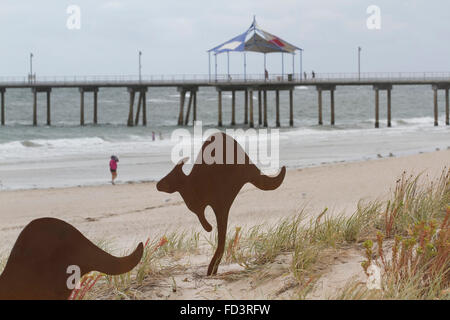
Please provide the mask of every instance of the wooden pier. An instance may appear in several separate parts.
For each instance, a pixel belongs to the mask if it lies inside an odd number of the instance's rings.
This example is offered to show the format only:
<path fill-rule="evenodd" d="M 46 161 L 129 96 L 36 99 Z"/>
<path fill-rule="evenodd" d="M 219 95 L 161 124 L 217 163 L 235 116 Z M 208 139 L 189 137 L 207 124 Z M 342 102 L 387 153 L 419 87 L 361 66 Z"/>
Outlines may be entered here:
<path fill-rule="evenodd" d="M 171 87 L 177 90 L 180 96 L 178 119 L 177 124 L 181 126 L 190 124 L 197 120 L 197 94 L 200 87 L 214 87 L 217 92 L 217 126 L 224 126 L 222 115 L 223 109 L 222 92 L 231 92 L 231 114 L 230 125 L 236 125 L 236 94 L 242 94 L 244 98 L 243 113 L 243 124 L 252 127 L 259 126 L 268 127 L 267 111 L 268 107 L 267 93 L 271 91 L 275 93 L 275 127 L 281 127 L 280 110 L 280 94 L 288 93 L 289 101 L 289 125 L 294 126 L 294 107 L 295 103 L 293 93 L 296 86 L 315 87 L 317 91 L 318 125 L 324 125 L 322 92 L 330 91 L 330 125 L 335 125 L 335 92 L 339 86 L 368 86 L 374 89 L 374 108 L 375 128 L 379 128 L 380 91 L 387 91 L 387 126 L 392 127 L 392 112 L 391 93 L 394 86 L 415 85 L 429 86 L 433 91 L 433 102 L 430 102 L 430 109 L 433 113 L 435 126 L 439 125 L 438 116 L 439 112 L 438 99 L 439 90 L 443 90 L 445 94 L 445 124 L 449 126 L 449 103 L 450 73 L 426 73 L 406 74 L 396 73 L 394 74 L 363 74 L 362 76 L 353 74 L 336 74 L 332 76 L 318 73 L 314 79 L 304 80 L 295 75 L 289 77 L 274 75 L 269 79 L 264 79 L 262 75 L 253 77 L 246 75 L 245 79 L 238 75 L 219 77 L 211 80 L 208 76 L 149 77 L 139 80 L 132 77 L 89 77 L 73 78 L 65 77 L 53 78 L 49 77 L 38 78 L 31 82 L 26 79 L 16 78 L 10 78 L 0 79 L 0 122 L 2 126 L 6 124 L 5 101 L 7 91 L 19 88 L 30 88 L 33 95 L 32 116 L 32 125 L 37 126 L 37 105 L 38 93 L 46 93 L 47 107 L 47 125 L 51 126 L 51 94 L 53 90 L 60 88 L 71 88 L 78 89 L 80 93 L 80 126 L 85 126 L 85 93 L 93 93 L 93 125 L 98 124 L 98 95 L 101 88 L 124 88 L 129 92 L 128 117 L 126 121 L 127 126 L 147 125 L 147 104 L 146 99 L 148 88 Z M 255 112 L 256 105 L 253 98 L 256 94 L 258 111 Z M 188 92 L 190 99 L 185 99 Z M 296 107 L 301 109 L 301 104 Z"/>

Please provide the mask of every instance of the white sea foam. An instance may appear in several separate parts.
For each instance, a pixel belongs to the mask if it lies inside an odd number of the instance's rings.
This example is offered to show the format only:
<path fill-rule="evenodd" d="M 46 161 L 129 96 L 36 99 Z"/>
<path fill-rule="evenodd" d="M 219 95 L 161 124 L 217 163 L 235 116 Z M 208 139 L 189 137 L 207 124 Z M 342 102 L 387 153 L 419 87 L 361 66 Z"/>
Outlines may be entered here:
<path fill-rule="evenodd" d="M 4 188 L 27 188 L 95 184 L 107 182 L 109 178 L 108 159 L 111 154 L 117 154 L 120 158 L 119 177 L 127 181 L 133 181 L 158 179 L 174 166 L 170 161 L 170 151 L 174 143 L 169 139 L 175 127 L 178 114 L 179 93 L 173 89 L 150 90 L 147 107 L 148 127 L 126 127 L 129 95 L 122 90 L 110 89 L 106 98 L 99 99 L 99 126 L 92 126 L 92 103 L 86 105 L 86 126 L 79 127 L 79 94 L 61 90 L 52 91 L 52 127 L 45 126 L 45 104 L 38 106 L 38 127 L 31 126 L 31 97 L 29 91 L 9 91 L 6 114 L 7 120 L 6 126 L 0 128 L 0 180 Z M 380 129 L 374 129 L 373 108 L 373 91 L 369 88 L 340 88 L 336 93 L 336 126 L 329 126 L 325 120 L 323 126 L 317 126 L 317 96 L 314 87 L 297 86 L 294 95 L 294 106 L 295 128 L 288 128 L 289 100 L 286 94 L 280 94 L 280 110 L 282 126 L 280 133 L 280 164 L 292 167 L 300 167 L 345 161 L 352 161 L 377 158 L 377 154 L 387 156 L 391 153 L 397 155 L 445 149 L 450 146 L 450 127 L 445 125 L 445 112 L 440 108 L 439 127 L 435 127 L 429 92 L 421 87 L 403 87 L 396 89 L 394 94 L 402 93 L 406 98 L 394 98 L 392 128 L 386 129 L 385 108 L 380 111 Z M 202 88 L 197 97 L 198 111 L 197 115 L 209 129 L 217 124 L 217 92 L 212 88 Z M 230 122 L 231 112 L 230 103 L 231 93 L 224 93 L 223 117 L 225 126 Z M 275 123 L 275 99 L 273 91 L 268 94 L 268 118 L 270 126 Z M 237 107 L 237 123 L 243 123 L 243 92 L 236 93 Z M 328 98 L 325 98 L 324 119 L 329 120 Z M 151 135 L 155 132 L 155 142 Z"/>

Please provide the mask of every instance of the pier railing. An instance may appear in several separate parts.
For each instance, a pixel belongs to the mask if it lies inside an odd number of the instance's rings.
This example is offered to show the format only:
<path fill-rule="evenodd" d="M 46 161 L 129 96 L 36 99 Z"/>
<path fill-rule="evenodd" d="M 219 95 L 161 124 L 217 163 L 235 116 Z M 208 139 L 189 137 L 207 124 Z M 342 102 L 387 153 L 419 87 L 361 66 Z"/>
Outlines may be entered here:
<path fill-rule="evenodd" d="M 216 83 L 268 82 L 272 83 L 293 81 L 298 82 L 328 82 L 371 81 L 375 82 L 390 81 L 450 81 L 450 72 L 369 72 L 367 73 L 323 73 L 289 74 L 270 74 L 266 79 L 264 74 L 220 74 L 216 75 L 201 74 L 157 75 L 143 75 L 140 77 L 136 75 L 110 75 L 102 76 L 98 75 L 76 76 L 35 76 L 31 78 L 28 76 L 0 76 L 0 85 L 27 85 L 31 84 L 48 85 L 61 85 L 108 84 L 129 83 L 129 84 L 152 83 L 187 83 Z"/>

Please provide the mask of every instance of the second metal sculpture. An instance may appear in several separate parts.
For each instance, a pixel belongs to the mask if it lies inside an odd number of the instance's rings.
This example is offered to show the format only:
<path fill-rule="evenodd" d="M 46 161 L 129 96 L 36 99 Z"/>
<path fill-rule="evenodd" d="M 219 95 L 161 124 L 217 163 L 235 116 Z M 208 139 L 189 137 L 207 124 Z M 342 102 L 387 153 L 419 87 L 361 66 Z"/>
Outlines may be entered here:
<path fill-rule="evenodd" d="M 180 161 L 170 173 L 158 182 L 157 190 L 169 193 L 179 192 L 189 209 L 198 216 L 200 223 L 207 232 L 212 231 L 212 227 L 205 217 L 205 210 L 208 205 L 212 208 L 216 216 L 218 236 L 218 244 L 214 255 L 209 265 L 207 275 L 213 275 L 217 273 L 218 266 L 223 256 L 225 245 L 229 211 L 236 197 L 241 189 L 246 183 L 250 183 L 262 190 L 273 190 L 279 187 L 284 180 L 286 169 L 284 166 L 276 177 L 264 176 L 256 165 L 252 163 L 242 147 L 231 137 L 223 133 L 218 133 L 209 137 L 204 143 L 190 174 L 184 174 L 182 168 L 187 158 Z"/>

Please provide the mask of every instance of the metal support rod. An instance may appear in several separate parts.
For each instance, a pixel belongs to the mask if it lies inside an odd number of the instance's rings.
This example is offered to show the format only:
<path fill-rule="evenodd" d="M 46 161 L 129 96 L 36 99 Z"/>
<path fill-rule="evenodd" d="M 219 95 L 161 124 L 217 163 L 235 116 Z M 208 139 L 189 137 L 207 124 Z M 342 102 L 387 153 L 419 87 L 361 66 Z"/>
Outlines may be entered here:
<path fill-rule="evenodd" d="M 193 124 L 194 122 L 194 125 L 197 120 L 197 91 L 194 91 L 193 94 L 194 94 L 193 101 Z"/>
<path fill-rule="evenodd" d="M 379 128 L 379 89 L 375 89 L 375 128 Z"/>
<path fill-rule="evenodd" d="M 258 125 L 262 126 L 262 101 L 261 90 L 258 90 Z"/>
<path fill-rule="evenodd" d="M 264 78 L 266 82 L 268 79 L 267 80 L 265 75 L 266 71 L 266 53 L 264 53 Z"/>
<path fill-rule="evenodd" d="M 330 121 L 331 125 L 335 125 L 335 111 L 334 94 L 334 90 L 330 90 L 330 109 L 331 117 Z"/>
<path fill-rule="evenodd" d="M 222 93 L 219 89 L 218 94 L 218 126 L 221 127 L 222 125 Z"/>
<path fill-rule="evenodd" d="M 322 89 L 320 88 L 317 89 L 318 93 L 318 123 L 319 125 L 323 125 L 322 110 Z"/>
<path fill-rule="evenodd" d="M 81 87 L 80 90 L 80 126 L 84 126 L 84 91 Z"/>
<path fill-rule="evenodd" d="M 300 59 L 300 78 L 302 81 L 303 77 L 302 64 L 302 55 L 303 51 L 301 48 L 299 53 Z"/>
<path fill-rule="evenodd" d="M 249 92 L 250 106 L 250 122 L 249 124 L 252 129 L 254 127 L 253 112 L 253 104 L 254 106 L 253 99 L 253 91 L 251 88 Z"/>
<path fill-rule="evenodd" d="M 193 97 L 193 91 L 190 91 L 190 94 L 188 104 L 187 113 L 186 111 L 185 125 L 188 125 L 189 121 L 189 116 L 191 108 Z"/>
<path fill-rule="evenodd" d="M 93 123 L 96 125 L 98 122 L 98 89 L 96 88 L 93 93 L 94 106 L 93 115 Z"/>
<path fill-rule="evenodd" d="M 294 81 L 295 75 L 295 51 L 292 55 L 292 75 Z"/>
<path fill-rule="evenodd" d="M 211 81 L 211 66 L 210 51 L 208 51 L 208 71 L 209 76 L 208 78 L 210 83 Z"/>
<path fill-rule="evenodd" d="M 227 79 L 229 82 L 230 78 L 230 70 L 229 55 L 229 51 L 227 51 L 227 73 L 228 79 Z"/>
<path fill-rule="evenodd" d="M 249 91 L 245 90 L 244 97 L 245 101 L 244 106 L 244 124 L 248 124 L 248 92 Z"/>
<path fill-rule="evenodd" d="M 217 82 L 217 54 L 214 54 L 214 59 L 215 67 L 214 65 L 215 69 L 215 82 Z"/>
<path fill-rule="evenodd" d="M 360 80 L 360 76 L 361 70 L 360 66 L 361 66 L 360 62 L 361 50 L 362 50 L 360 46 L 358 46 L 358 80 Z"/>
<path fill-rule="evenodd" d="M 50 95 L 50 91 L 51 93 L 50 89 L 46 92 L 47 98 L 47 125 L 50 126 L 51 124 L 51 112 Z"/>
<path fill-rule="evenodd" d="M 142 53 L 143 52 L 139 51 L 139 82 L 143 81 L 142 80 L 142 76 L 141 78 L 142 71 L 141 73 L 142 68 L 141 59 Z"/>
<path fill-rule="evenodd" d="M 449 88 L 446 88 L 445 91 L 446 108 L 446 125 L 450 125 L 450 119 L 449 96 Z"/>
<path fill-rule="evenodd" d="M 142 103 L 143 117 L 142 122 L 143 120 L 143 126 L 146 126 L 147 124 L 147 116 L 146 99 L 146 91 L 143 91 Z"/>
<path fill-rule="evenodd" d="M 235 125 L 236 124 L 235 119 L 235 101 L 236 101 L 235 97 L 237 96 L 235 96 L 235 92 L 233 89 L 232 94 L 232 108 L 231 121 L 231 125 Z"/>
<path fill-rule="evenodd" d="M 186 91 L 185 89 L 181 89 L 180 94 L 180 103 L 179 112 L 178 125 L 183 125 L 184 110 L 184 106 L 185 100 Z"/>
<path fill-rule="evenodd" d="M 34 57 L 33 53 L 30 53 L 30 81 L 32 84 L 33 80 L 33 55 Z"/>
<path fill-rule="evenodd" d="M 5 89 L 1 88 L 3 89 L 0 89 L 1 101 L 1 125 L 4 126 L 5 124 Z"/>
<path fill-rule="evenodd" d="M 139 93 L 137 109 L 135 117 L 135 125 L 138 125 L 139 123 L 139 119 L 141 107 L 142 97 L 142 91 L 139 92 Z"/>
<path fill-rule="evenodd" d="M 289 123 L 291 127 L 294 125 L 293 112 L 293 89 L 290 89 L 289 92 L 289 104 L 290 116 Z"/>
<path fill-rule="evenodd" d="M 438 88 L 436 87 L 433 88 L 434 92 L 434 125 L 437 126 L 438 126 Z"/>
<path fill-rule="evenodd" d="M 282 80 L 284 80 L 284 54 L 282 51 L 281 55 L 282 59 Z"/>
<path fill-rule="evenodd" d="M 130 88 L 128 90 L 130 94 L 129 109 L 129 114 L 128 119 L 127 126 L 132 127 L 133 125 L 133 116 L 134 112 L 133 107 L 134 109 L 135 90 Z"/>
<path fill-rule="evenodd" d="M 276 90 L 276 127 L 280 127 L 280 103 L 279 90 Z"/>
<path fill-rule="evenodd" d="M 37 124 L 37 91 L 35 87 L 33 90 L 33 126 L 36 126 Z"/>
<path fill-rule="evenodd" d="M 264 104 L 263 102 L 264 112 L 264 127 L 267 127 L 268 126 L 267 115 L 267 90 L 264 90 L 263 93 L 263 98 Z"/>
<path fill-rule="evenodd" d="M 391 89 L 387 89 L 387 126 L 390 127 L 392 126 L 391 121 Z"/>

